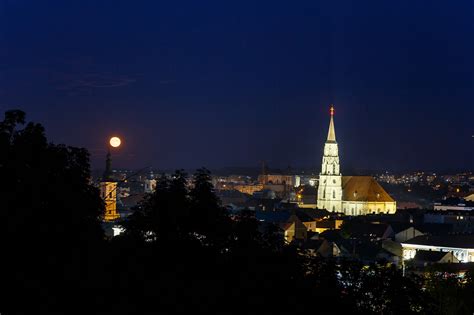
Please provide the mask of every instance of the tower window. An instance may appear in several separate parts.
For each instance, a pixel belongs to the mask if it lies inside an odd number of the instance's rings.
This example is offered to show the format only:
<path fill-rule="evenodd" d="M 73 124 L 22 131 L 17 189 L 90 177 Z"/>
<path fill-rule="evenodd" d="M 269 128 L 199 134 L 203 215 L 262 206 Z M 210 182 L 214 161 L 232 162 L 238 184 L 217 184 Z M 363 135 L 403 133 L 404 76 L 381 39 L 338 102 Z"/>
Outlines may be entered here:
<path fill-rule="evenodd" d="M 333 199 L 337 198 L 336 197 L 335 190 L 333 190 Z"/>

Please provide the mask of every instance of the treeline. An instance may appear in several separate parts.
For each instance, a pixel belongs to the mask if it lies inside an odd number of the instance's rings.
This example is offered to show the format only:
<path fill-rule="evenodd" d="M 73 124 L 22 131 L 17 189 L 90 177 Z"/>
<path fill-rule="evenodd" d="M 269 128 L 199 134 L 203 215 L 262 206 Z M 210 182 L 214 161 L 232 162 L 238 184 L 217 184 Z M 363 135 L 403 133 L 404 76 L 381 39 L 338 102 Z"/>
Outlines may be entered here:
<path fill-rule="evenodd" d="M 403 276 L 397 268 L 379 264 L 365 266 L 353 261 L 333 261 L 311 256 L 292 245 L 286 245 L 276 226 L 265 226 L 257 222 L 249 210 L 234 216 L 229 215 L 220 204 L 211 184 L 209 171 L 200 168 L 192 177 L 192 187 L 187 186 L 187 174 L 179 170 L 172 175 L 159 177 L 156 191 L 148 195 L 127 219 L 119 223 L 126 229 L 120 236 L 107 240 L 101 227 L 101 218 L 104 206 L 97 189 L 90 184 L 89 154 L 86 150 L 48 143 L 42 125 L 25 122 L 25 114 L 20 111 L 8 111 L 0 125 L 0 226 L 2 253 L 0 313 L 89 314 L 121 314 L 192 313 L 244 314 L 305 313 L 324 314 L 349 313 L 356 314 L 471 314 L 474 308 L 471 298 L 474 294 L 472 274 L 463 281 L 434 272 L 429 277 Z"/>

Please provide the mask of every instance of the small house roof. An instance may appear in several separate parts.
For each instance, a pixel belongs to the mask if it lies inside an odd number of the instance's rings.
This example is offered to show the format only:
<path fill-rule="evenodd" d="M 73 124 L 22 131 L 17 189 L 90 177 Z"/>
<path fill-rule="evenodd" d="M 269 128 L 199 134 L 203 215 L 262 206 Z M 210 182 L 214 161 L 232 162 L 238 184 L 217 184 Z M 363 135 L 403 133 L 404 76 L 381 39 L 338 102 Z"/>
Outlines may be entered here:
<path fill-rule="evenodd" d="M 414 259 L 418 261 L 427 262 L 438 262 L 442 259 L 447 255 L 449 254 L 448 252 L 430 251 L 418 250 L 420 251 L 417 251 L 415 256 Z"/>
<path fill-rule="evenodd" d="M 441 236 L 427 235 L 418 236 L 403 243 L 403 244 L 432 246 L 443 247 L 461 248 L 468 249 L 474 249 L 474 235 L 466 235 L 463 234 L 459 235 L 445 235 Z"/>

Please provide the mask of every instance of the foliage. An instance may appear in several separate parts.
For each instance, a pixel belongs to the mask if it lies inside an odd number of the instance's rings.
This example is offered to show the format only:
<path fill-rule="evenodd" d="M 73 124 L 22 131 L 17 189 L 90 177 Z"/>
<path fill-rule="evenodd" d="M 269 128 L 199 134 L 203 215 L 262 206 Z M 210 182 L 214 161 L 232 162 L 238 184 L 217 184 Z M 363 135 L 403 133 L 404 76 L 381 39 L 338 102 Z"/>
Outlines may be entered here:
<path fill-rule="evenodd" d="M 16 110 L 6 112 L 4 120 L 0 124 L 0 198 L 1 202 L 0 221 L 0 238 L 2 245 L 2 286 L 11 293 L 4 302 L 5 310 L 17 308 L 14 302 L 27 296 L 31 304 L 49 303 L 54 304 L 59 297 L 64 297 L 60 284 L 66 279 L 76 279 L 82 277 L 84 269 L 93 264 L 93 255 L 103 243 L 103 233 L 100 220 L 103 209 L 103 204 L 97 189 L 90 184 L 89 156 L 87 150 L 59 145 L 49 144 L 46 139 L 44 129 L 40 124 L 30 123 L 25 124 L 25 112 Z"/>
<path fill-rule="evenodd" d="M 90 185 L 89 157 L 86 150 L 47 143 L 42 125 L 31 123 L 25 124 L 25 114 L 20 111 L 8 111 L 0 125 L 0 191 L 2 203 L 0 214 L 0 230 L 4 258 L 2 265 L 3 310 L 7 313 L 22 313 L 29 306 L 37 313 L 86 313 L 123 314 L 158 313 L 168 309 L 172 313 L 292 313 L 296 314 L 314 312 L 320 314 L 350 313 L 355 314 L 471 314 L 474 309 L 472 298 L 474 291 L 473 271 L 468 272 L 463 280 L 434 270 L 425 278 L 412 275 L 403 276 L 396 267 L 379 264 L 365 266 L 356 261 L 335 260 L 316 257 L 292 244 L 285 246 L 279 229 L 273 225 L 262 225 L 249 209 L 232 216 L 225 211 L 216 195 L 207 169 L 198 169 L 190 182 L 186 173 L 179 169 L 172 176 L 160 175 L 157 186 L 122 224 L 125 229 L 124 235 L 106 240 L 100 227 L 103 205 L 97 189 Z M 342 226 L 347 238 L 351 236 L 351 224 Z"/>

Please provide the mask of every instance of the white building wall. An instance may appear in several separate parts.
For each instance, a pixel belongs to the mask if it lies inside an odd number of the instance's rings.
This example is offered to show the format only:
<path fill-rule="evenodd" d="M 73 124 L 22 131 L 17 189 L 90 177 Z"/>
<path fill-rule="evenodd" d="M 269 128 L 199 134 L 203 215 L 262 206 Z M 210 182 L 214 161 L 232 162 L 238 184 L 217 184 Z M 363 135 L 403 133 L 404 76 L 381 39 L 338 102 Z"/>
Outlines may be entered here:
<path fill-rule="evenodd" d="M 474 262 L 474 249 L 466 248 L 454 248 L 428 245 L 424 245 L 408 244 L 402 243 L 403 255 L 403 260 L 409 260 L 414 258 L 418 250 L 428 251 L 445 252 L 452 252 L 455 257 L 461 262 L 467 263 L 468 262 Z"/>
<path fill-rule="evenodd" d="M 396 202 L 375 202 L 353 201 L 342 201 L 342 212 L 347 215 L 358 216 L 356 215 L 378 214 L 394 214 L 396 211 Z"/>
<path fill-rule="evenodd" d="M 149 193 L 153 192 L 156 188 L 156 183 L 158 182 L 154 179 L 146 179 L 144 183 L 144 191 L 145 193 Z"/>
<path fill-rule="evenodd" d="M 317 200 L 318 208 L 334 212 L 342 212 L 342 176 L 340 172 L 340 166 L 338 152 L 338 145 L 334 142 L 327 142 L 324 149 L 324 153 L 319 181 L 318 194 Z"/>

